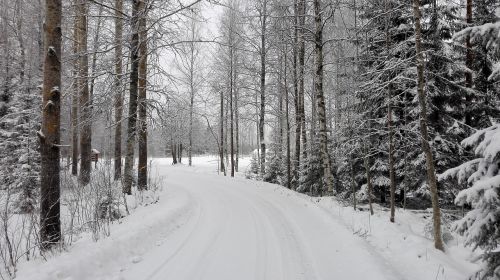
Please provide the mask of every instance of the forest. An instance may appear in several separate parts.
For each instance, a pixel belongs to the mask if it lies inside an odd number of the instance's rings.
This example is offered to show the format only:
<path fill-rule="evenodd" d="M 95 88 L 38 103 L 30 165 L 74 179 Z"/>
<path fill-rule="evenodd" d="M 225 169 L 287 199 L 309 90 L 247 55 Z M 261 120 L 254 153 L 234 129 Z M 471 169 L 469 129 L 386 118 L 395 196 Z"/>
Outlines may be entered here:
<path fill-rule="evenodd" d="M 367 262 L 366 270 L 375 279 L 500 279 L 500 1 L 494 0 L 0 0 L 0 279 L 364 279 L 354 264 L 345 263 L 350 273 L 340 270 L 342 261 Z M 344 243 L 353 244 L 341 261 L 335 254 Z M 322 264 L 328 260 L 339 265 L 328 270 Z M 154 252 L 155 242 L 168 253 Z M 251 262 L 243 258 L 246 253 L 257 255 Z M 62 261 L 65 255 L 75 257 L 73 262 Z M 108 263 L 108 258 L 116 258 L 116 264 Z M 166 259 L 162 265 L 152 259 Z M 230 262 L 235 270 L 224 267 Z"/>

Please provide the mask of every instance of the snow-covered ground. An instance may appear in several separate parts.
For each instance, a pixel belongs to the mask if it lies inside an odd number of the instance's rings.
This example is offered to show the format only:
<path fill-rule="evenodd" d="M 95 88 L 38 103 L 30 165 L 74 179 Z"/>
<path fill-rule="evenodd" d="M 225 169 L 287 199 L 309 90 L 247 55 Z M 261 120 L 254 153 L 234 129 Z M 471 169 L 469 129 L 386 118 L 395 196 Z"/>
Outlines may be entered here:
<path fill-rule="evenodd" d="M 111 236 L 94 242 L 90 236 L 83 236 L 66 251 L 45 261 L 34 261 L 20 265 L 17 279 L 53 280 L 58 279 L 72 280 L 85 279 L 139 280 L 143 279 L 172 280 L 194 279 L 235 280 L 348 279 L 416 279 L 464 279 L 480 267 L 467 261 L 475 256 L 469 250 L 462 247 L 459 238 L 448 242 L 446 254 L 432 248 L 433 242 L 424 236 L 424 226 L 427 221 L 417 214 L 401 210 L 396 213 L 397 224 L 388 223 L 388 213 L 378 206 L 374 216 L 370 216 L 367 211 L 353 211 L 351 207 L 345 207 L 330 198 L 311 198 L 276 185 L 244 179 L 241 173 L 235 179 L 218 175 L 216 171 L 217 158 L 201 157 L 195 159 L 193 168 L 182 165 L 172 166 L 170 159 L 156 159 L 153 163 L 154 169 L 153 174 L 164 177 L 165 183 L 158 203 L 139 208 L 130 215 L 111 226 Z M 250 159 L 245 159 L 240 164 L 242 173 L 247 167 Z"/>

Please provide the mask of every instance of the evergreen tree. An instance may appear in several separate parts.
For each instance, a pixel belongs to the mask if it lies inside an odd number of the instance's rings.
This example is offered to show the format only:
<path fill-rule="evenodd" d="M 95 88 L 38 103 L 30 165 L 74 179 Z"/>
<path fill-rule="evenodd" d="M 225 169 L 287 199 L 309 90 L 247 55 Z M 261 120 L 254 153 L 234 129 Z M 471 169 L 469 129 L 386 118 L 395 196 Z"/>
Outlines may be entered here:
<path fill-rule="evenodd" d="M 298 180 L 298 184 L 297 192 L 307 193 L 313 196 L 323 195 L 323 166 L 322 160 L 319 149 L 312 149 L 308 155 L 308 157 L 300 162 L 299 176 Z M 318 142 L 313 146 L 318 146 L 320 141 L 316 141 Z"/>
<path fill-rule="evenodd" d="M 473 147 L 477 158 L 451 169 L 440 175 L 440 179 L 455 178 L 460 183 L 467 184 L 468 188 L 460 192 L 455 200 L 458 205 L 472 205 L 472 210 L 456 223 L 455 227 L 460 233 L 465 234 L 465 244 L 471 245 L 475 248 L 479 247 L 484 250 L 483 258 L 487 263 L 484 278 L 489 277 L 496 279 L 500 279 L 500 252 L 498 249 L 500 245 L 500 230 L 497 223 L 500 219 L 500 124 L 496 124 L 488 128 L 478 131 L 466 139 L 462 143 L 464 146 Z"/>
<path fill-rule="evenodd" d="M 270 146 L 271 149 L 268 150 L 266 164 L 265 172 L 263 178 L 264 181 L 266 182 L 278 184 L 282 184 L 287 181 L 284 179 L 285 173 L 283 169 L 283 165 L 282 163 L 283 159 L 282 155 L 276 152 L 276 144 L 272 143 Z"/>

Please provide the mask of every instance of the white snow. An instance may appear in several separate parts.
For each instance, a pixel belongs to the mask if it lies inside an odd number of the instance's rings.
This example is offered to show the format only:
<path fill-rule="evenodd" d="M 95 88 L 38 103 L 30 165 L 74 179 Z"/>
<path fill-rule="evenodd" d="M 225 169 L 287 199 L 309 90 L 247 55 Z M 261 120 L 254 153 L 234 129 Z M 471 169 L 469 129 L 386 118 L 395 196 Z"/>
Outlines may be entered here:
<path fill-rule="evenodd" d="M 480 267 L 465 260 L 472 257 L 470 250 L 454 244 L 448 244 L 446 254 L 432 248 L 433 242 L 425 237 L 423 230 L 426 221 L 416 214 L 399 209 L 396 216 L 397 224 L 388 223 L 388 214 L 380 207 L 376 207 L 376 215 L 370 217 L 367 211 L 354 211 L 349 207 L 344 207 L 330 198 L 311 198 L 279 186 L 241 178 L 250 159 L 240 162 L 241 172 L 237 178 L 224 177 L 216 173 L 216 158 L 194 158 L 194 168 L 183 165 L 172 166 L 169 159 L 154 160 L 155 171 L 166 179 L 159 201 L 144 207 L 138 207 L 131 215 L 112 225 L 111 236 L 93 243 L 90 235 L 84 236 L 64 252 L 45 261 L 34 261 L 21 265 L 16 279 L 52 280 L 56 279 L 77 280 L 82 279 L 159 280 L 171 279 L 175 280 L 194 279 L 234 280 L 349 279 L 393 280 L 464 279 Z"/>

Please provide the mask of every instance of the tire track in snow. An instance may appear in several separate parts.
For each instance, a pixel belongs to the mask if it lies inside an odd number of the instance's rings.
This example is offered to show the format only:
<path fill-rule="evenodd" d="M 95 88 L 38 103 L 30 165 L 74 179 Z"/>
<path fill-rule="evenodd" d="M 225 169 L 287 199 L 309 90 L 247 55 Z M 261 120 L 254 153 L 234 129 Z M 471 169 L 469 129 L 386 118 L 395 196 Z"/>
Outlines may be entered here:
<path fill-rule="evenodd" d="M 279 253 L 282 257 L 280 270 L 283 280 L 295 279 L 299 276 L 303 279 L 311 280 L 318 279 L 314 272 L 311 253 L 302 246 L 306 243 L 305 239 L 300 236 L 298 228 L 281 210 L 271 203 L 263 196 L 253 191 L 249 191 L 244 188 L 229 188 L 229 191 L 240 200 L 248 201 L 254 212 L 258 213 L 260 224 L 262 226 L 264 220 L 266 225 L 261 228 L 272 229 L 266 236 L 273 241 L 271 242 L 265 240 L 258 244 L 264 244 L 258 248 L 266 248 L 270 247 L 266 243 L 278 244 L 282 243 L 282 238 L 285 238 L 287 246 L 280 246 Z M 257 279 L 267 279 L 264 273 L 263 277 L 255 278 Z M 242 194 L 241 190 L 246 194 Z M 279 227 L 275 226 L 279 223 Z M 266 260 L 265 265 L 268 265 Z"/>
<path fill-rule="evenodd" d="M 198 268 L 192 271 L 187 279 L 202 279 L 203 275 L 212 262 L 212 258 L 209 257 L 214 254 L 218 251 L 219 247 L 217 246 L 221 241 L 221 237 L 223 233 L 227 231 L 229 222 L 233 217 L 233 213 L 230 211 L 222 211 L 223 213 L 225 212 L 227 216 L 223 219 L 224 223 L 215 227 L 216 231 L 210 236 L 209 242 L 203 250 L 200 256 L 196 261 L 196 265 L 194 267 Z M 223 203 L 221 204 L 227 205 L 227 203 Z M 208 219 L 209 221 L 214 220 L 212 219 Z M 200 232 L 204 232 L 202 229 Z"/>
<path fill-rule="evenodd" d="M 173 280 L 209 279 L 214 280 L 280 280 L 304 279 L 308 280 L 353 279 L 402 279 L 380 259 L 376 260 L 378 256 L 365 245 L 363 240 L 359 241 L 344 225 L 334 221 L 311 202 L 290 193 L 279 187 L 255 181 L 218 176 L 214 174 L 196 173 L 187 169 L 177 168 L 169 174 L 170 182 L 176 182 L 175 186 L 189 192 L 198 210 L 197 220 L 187 224 L 189 235 L 183 236 L 181 245 L 155 268 L 154 274 L 144 279 Z M 148 269 L 147 262 L 143 261 L 139 265 L 138 271 Z M 169 240 L 163 248 L 169 251 L 168 245 L 177 240 Z M 151 254 L 152 257 L 163 258 L 161 254 Z M 355 262 L 360 262 L 364 265 L 357 266 Z"/>
<path fill-rule="evenodd" d="M 180 244 L 169 257 L 168 257 L 162 262 L 160 266 L 156 267 L 149 275 L 144 278 L 144 280 L 148 280 L 152 279 L 173 259 L 177 256 L 188 243 L 191 238 L 194 234 L 197 228 L 201 221 L 201 206 L 198 204 L 196 204 L 197 214 L 195 219 L 194 224 L 189 231 L 189 232 Z M 195 202 L 194 198 L 190 192 L 185 190 L 188 194 L 190 198 L 193 202 Z"/>
<path fill-rule="evenodd" d="M 313 280 L 318 278 L 314 271 L 314 262 L 311 257 L 311 252 L 303 246 L 308 243 L 301 234 L 298 226 L 286 216 L 284 212 L 273 204 L 266 198 L 256 192 L 249 192 L 242 188 L 248 194 L 252 194 L 256 198 L 254 201 L 258 202 L 260 207 L 267 210 L 265 216 L 270 223 L 272 220 L 280 225 L 282 230 L 278 230 L 276 226 L 272 227 L 275 232 L 285 238 L 288 246 L 282 246 L 281 249 L 283 255 L 287 256 L 287 259 L 282 258 L 282 270 L 286 275 L 281 279 L 296 279 L 297 275 L 301 275 L 302 279 Z M 297 269 L 296 264 L 300 264 L 300 269 Z M 260 212 L 264 213 L 261 209 Z M 270 213 L 272 213 L 272 219 Z"/>

